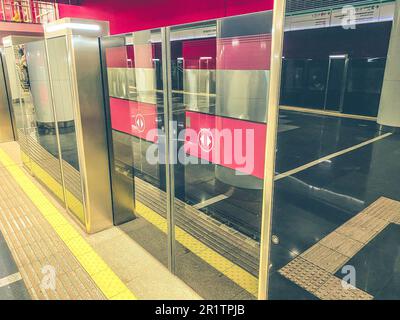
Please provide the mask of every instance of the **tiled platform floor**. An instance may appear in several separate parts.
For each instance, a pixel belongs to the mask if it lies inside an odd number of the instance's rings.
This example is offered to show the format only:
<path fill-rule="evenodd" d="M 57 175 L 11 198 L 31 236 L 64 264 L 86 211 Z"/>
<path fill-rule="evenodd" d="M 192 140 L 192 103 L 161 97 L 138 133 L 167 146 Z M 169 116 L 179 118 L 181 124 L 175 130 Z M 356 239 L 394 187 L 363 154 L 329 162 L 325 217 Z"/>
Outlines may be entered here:
<path fill-rule="evenodd" d="M 3 233 L 7 244 L 11 251 L 26 287 L 32 299 L 105 299 L 104 295 L 78 261 L 12 177 L 4 166 L 0 165 L 0 224 L 0 229 Z M 93 235 L 86 234 L 67 213 L 64 209 L 34 178 L 27 174 L 27 176 L 69 222 L 83 238 L 104 261 L 138 299 L 202 299 L 193 290 L 172 274 L 159 262 L 127 235 L 125 229 L 131 226 L 125 226 L 121 228 L 115 227 Z M 45 290 L 41 287 L 46 275 L 42 273 L 42 267 L 51 266 L 56 269 L 56 290 Z M 15 162 L 22 170 L 18 144 L 14 143 L 0 144 L 0 146 Z M 0 289 L 0 300 L 2 298 Z"/>
<path fill-rule="evenodd" d="M 351 288 L 343 288 L 341 279 L 334 274 L 385 229 L 389 224 L 398 224 L 400 221 L 400 202 L 382 197 L 367 208 L 331 233 L 302 254 L 300 255 L 279 271 L 284 276 L 320 299 L 329 300 L 369 300 L 375 297 L 355 287 Z"/>
<path fill-rule="evenodd" d="M 0 229 L 12 254 L 27 289 L 32 299 L 104 299 L 103 295 L 86 272 L 58 236 L 14 179 L 5 167 L 0 165 Z M 55 271 L 55 288 L 46 289 L 44 285 L 46 281 L 46 266 L 52 266 Z"/>

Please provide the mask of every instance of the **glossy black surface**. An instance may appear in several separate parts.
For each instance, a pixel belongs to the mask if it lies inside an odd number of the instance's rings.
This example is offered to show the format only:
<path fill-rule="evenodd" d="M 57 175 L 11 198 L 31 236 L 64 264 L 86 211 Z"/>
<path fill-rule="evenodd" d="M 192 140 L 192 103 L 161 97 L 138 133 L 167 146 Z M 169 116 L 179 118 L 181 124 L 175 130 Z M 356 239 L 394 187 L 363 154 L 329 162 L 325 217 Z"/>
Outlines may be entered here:
<path fill-rule="evenodd" d="M 305 251 L 382 196 L 396 200 L 400 200 L 399 186 L 400 168 L 400 135 L 393 135 L 352 151 L 280 180 L 275 183 L 275 188 L 273 222 L 273 235 L 279 236 L 279 245 L 272 244 L 271 255 L 273 270 L 278 270 L 285 265 L 297 255 Z M 331 131 L 331 138 L 335 137 L 343 146 L 351 141 L 355 142 L 368 135 L 372 137 L 375 133 L 371 126 L 364 127 L 354 122 L 355 126 L 346 126 L 342 132 L 349 132 L 348 139 Z M 357 255 L 354 263 L 368 269 L 371 277 L 378 281 L 379 274 L 383 267 L 380 262 L 370 263 L 376 246 L 371 243 L 366 249 L 370 254 L 370 259 L 363 259 L 369 255 Z M 392 263 L 388 265 L 388 269 L 392 268 L 394 264 L 393 260 L 397 253 L 400 240 L 397 233 L 397 240 L 394 236 L 384 244 L 379 240 L 381 251 L 385 251 L 387 256 Z M 370 283 L 371 290 L 384 295 L 389 293 L 383 291 L 383 284 L 376 287 Z M 396 273 L 387 269 L 385 273 L 391 272 L 391 276 L 396 280 Z M 365 281 L 365 272 L 360 281 Z M 328 130 L 324 136 L 329 138 Z M 292 294 L 290 289 L 286 294 Z M 382 237 L 389 237 L 383 233 Z M 394 232 L 389 229 L 390 235 Z"/>
<path fill-rule="evenodd" d="M 0 279 L 5 278 L 19 272 L 17 266 L 7 245 L 6 241 L 0 231 Z M 0 288 L 0 300 L 30 300 L 30 296 L 24 283 L 22 280 L 20 280 L 1 287 Z"/>
<path fill-rule="evenodd" d="M 379 134 L 376 122 L 328 116 L 315 114 L 281 110 L 280 113 L 280 127 L 283 123 L 296 127 L 296 129 L 278 133 L 276 169 L 277 173 L 282 173 L 293 169 L 326 156 L 353 146 L 371 139 L 375 137 Z"/>
<path fill-rule="evenodd" d="M 389 141 L 381 141 L 348 153 L 276 182 L 275 191 L 274 232 L 281 237 L 281 244 L 292 250 L 301 252 L 359 212 L 383 194 L 391 193 L 391 189 L 396 186 L 397 181 L 393 181 L 392 186 L 384 186 L 388 181 L 382 176 L 375 176 L 371 175 L 374 168 L 371 168 L 371 153 L 373 148 L 383 146 Z M 382 157 L 387 160 L 390 156 L 378 155 L 378 159 Z M 369 188 L 372 179 L 377 183 Z"/>
<path fill-rule="evenodd" d="M 400 300 L 400 294 L 400 225 L 390 224 L 346 264 L 346 265 L 355 267 L 356 287 L 372 295 L 375 299 L 392 300 Z M 339 277 L 344 277 L 340 270 L 335 274 Z"/>
<path fill-rule="evenodd" d="M 11 253 L 3 236 L 0 231 L 0 279 L 4 278 L 18 272 L 18 269 L 13 258 Z"/>

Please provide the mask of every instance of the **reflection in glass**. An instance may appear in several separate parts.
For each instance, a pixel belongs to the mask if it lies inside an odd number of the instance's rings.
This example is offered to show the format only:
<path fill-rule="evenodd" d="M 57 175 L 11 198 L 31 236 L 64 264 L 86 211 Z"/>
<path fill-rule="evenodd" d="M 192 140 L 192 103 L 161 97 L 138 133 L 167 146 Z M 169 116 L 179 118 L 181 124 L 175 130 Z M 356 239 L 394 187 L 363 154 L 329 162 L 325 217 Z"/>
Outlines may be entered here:
<path fill-rule="evenodd" d="M 62 158 L 62 163 L 65 185 L 67 207 L 83 224 L 85 220 L 84 216 L 81 181 L 79 170 L 79 166 L 74 114 L 74 107 L 72 97 L 72 86 L 69 74 L 69 65 L 66 41 L 65 37 L 60 37 L 47 40 L 49 66 L 53 92 L 54 104 L 59 133 Z"/>
<path fill-rule="evenodd" d="M 168 264 L 167 208 L 164 125 L 163 45 L 170 45 L 171 85 L 173 124 L 174 166 L 175 208 L 174 212 L 176 273 L 203 297 L 211 299 L 253 299 L 257 296 L 258 282 L 259 246 L 261 217 L 267 94 L 269 79 L 272 12 L 264 12 L 250 15 L 175 27 L 170 28 L 170 43 L 162 44 L 160 30 L 149 30 L 102 39 L 108 84 L 110 125 L 112 129 L 112 172 L 114 207 L 114 218 L 117 224 L 136 218 L 125 229 L 127 234 L 163 263 Z"/>
<path fill-rule="evenodd" d="M 349 64 L 344 103 L 344 113 L 370 116 L 375 117 L 378 115 L 378 108 L 380 101 L 382 87 L 386 62 L 386 57 L 379 57 L 375 58 L 355 59 L 349 59 Z"/>
<path fill-rule="evenodd" d="M 180 160 L 175 166 L 175 208 L 177 259 L 177 275 L 194 288 L 202 296 L 209 299 L 253 299 L 257 296 L 259 252 L 264 156 L 266 111 L 270 61 L 272 16 L 270 12 L 254 14 L 171 28 L 171 66 L 175 81 L 172 85 L 173 103 L 172 107 L 177 139 L 177 156 Z M 182 77 L 183 81 L 182 91 L 180 81 Z"/>
<path fill-rule="evenodd" d="M 346 59 L 346 55 L 334 55 L 332 59 L 296 59 L 284 58 L 282 68 L 281 105 L 325 110 L 338 111 L 348 114 L 377 117 L 386 62 L 386 57 L 362 58 L 358 58 L 350 57 Z"/>
<path fill-rule="evenodd" d="M 329 60 L 307 59 L 301 60 L 297 59 L 284 59 L 282 67 L 282 80 L 281 101 L 281 105 L 303 107 L 320 109 L 324 109 Z"/>
<path fill-rule="evenodd" d="M 25 118 L 25 129 L 29 151 L 29 160 L 31 172 L 62 201 L 64 201 L 57 137 L 56 123 L 55 123 L 48 71 L 45 45 L 44 41 L 35 41 L 19 47 L 17 64 L 21 96 L 21 104 L 23 107 Z M 21 156 L 26 157 L 24 150 Z"/>
<path fill-rule="evenodd" d="M 400 212 L 400 202 L 398 180 L 400 169 L 398 164 L 399 136 L 384 133 L 378 128 L 376 120 L 348 115 L 344 116 L 338 113 L 377 116 L 385 64 L 385 59 L 377 58 L 357 59 L 342 53 L 329 56 L 328 65 L 321 63 L 321 70 L 327 70 L 326 85 L 319 86 L 325 94 L 325 103 L 305 106 L 334 111 L 338 114 L 294 108 L 280 108 L 276 152 L 273 206 L 269 269 L 269 299 L 290 299 L 307 300 L 311 299 L 334 300 L 400 299 L 399 292 L 396 288 L 399 279 L 398 258 L 399 238 L 394 236 L 399 229 L 390 213 Z M 304 95 L 311 96 L 306 79 L 310 71 L 309 64 L 304 61 L 286 59 L 282 82 L 282 101 L 305 102 Z M 351 51 L 361 50 L 362 46 L 353 46 Z M 338 37 L 337 47 L 343 46 Z M 331 48 L 333 52 L 338 52 L 338 48 Z"/>
<path fill-rule="evenodd" d="M 156 29 L 103 39 L 102 44 L 105 50 L 105 55 L 107 70 L 109 101 L 109 109 L 112 131 L 112 176 L 114 205 L 114 221 L 118 224 L 137 218 L 131 224 L 126 233 L 164 264 L 168 264 L 165 180 L 165 166 L 158 148 L 163 137 L 163 88 L 161 42 L 161 33 L 160 29 Z"/>
<path fill-rule="evenodd" d="M 10 78 L 13 109 L 17 131 L 17 137 L 20 144 L 22 160 L 25 166 L 29 170 L 33 169 L 31 167 L 30 155 L 31 151 L 29 145 L 29 137 L 32 133 L 32 114 L 33 110 L 32 105 L 30 102 L 31 98 L 29 90 L 29 77 L 27 69 L 24 45 L 20 45 L 16 46 L 13 46 L 6 48 L 6 58 L 12 69 L 9 73 Z"/>

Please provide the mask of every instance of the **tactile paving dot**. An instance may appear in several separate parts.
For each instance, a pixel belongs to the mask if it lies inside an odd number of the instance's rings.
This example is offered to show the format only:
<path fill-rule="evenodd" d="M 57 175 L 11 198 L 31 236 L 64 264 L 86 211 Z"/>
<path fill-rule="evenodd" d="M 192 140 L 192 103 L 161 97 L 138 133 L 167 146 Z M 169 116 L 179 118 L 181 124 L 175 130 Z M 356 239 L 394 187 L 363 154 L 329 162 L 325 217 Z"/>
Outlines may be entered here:
<path fill-rule="evenodd" d="M 328 272 L 299 257 L 290 262 L 290 263 L 280 270 L 278 271 L 285 277 L 294 282 L 308 291 L 312 293 L 315 292 L 329 279 L 330 275 Z"/>
<path fill-rule="evenodd" d="M 400 224 L 400 202 L 382 197 L 327 236 L 293 260 L 279 271 L 279 273 L 321 299 L 338 300 L 368 300 L 373 299 L 373 296 L 357 288 L 353 288 L 347 289 L 342 286 L 342 281 L 333 274 L 391 223 L 395 223 Z"/>
<path fill-rule="evenodd" d="M 319 290 L 314 293 L 319 298 L 325 300 L 372 300 L 373 296 L 357 288 L 353 287 L 349 287 L 345 288 L 342 284 L 342 280 L 332 275 L 328 280 Z"/>

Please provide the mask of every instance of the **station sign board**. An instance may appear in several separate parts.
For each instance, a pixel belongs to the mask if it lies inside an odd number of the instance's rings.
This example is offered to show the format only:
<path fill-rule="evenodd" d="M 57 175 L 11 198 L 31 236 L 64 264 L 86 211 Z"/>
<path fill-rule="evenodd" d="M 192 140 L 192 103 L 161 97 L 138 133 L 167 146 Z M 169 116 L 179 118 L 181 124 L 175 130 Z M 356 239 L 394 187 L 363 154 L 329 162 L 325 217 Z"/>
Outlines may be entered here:
<path fill-rule="evenodd" d="M 368 23 L 373 23 L 393 20 L 395 8 L 395 1 L 388 1 L 381 3 L 376 3 L 361 5 L 337 7 L 333 7 L 322 11 L 315 11 L 291 14 L 286 17 L 285 26 L 285 31 L 292 31 L 323 28 L 331 27 L 346 26 L 350 23 L 356 25 Z"/>

